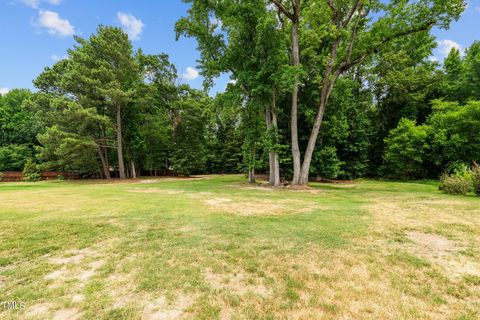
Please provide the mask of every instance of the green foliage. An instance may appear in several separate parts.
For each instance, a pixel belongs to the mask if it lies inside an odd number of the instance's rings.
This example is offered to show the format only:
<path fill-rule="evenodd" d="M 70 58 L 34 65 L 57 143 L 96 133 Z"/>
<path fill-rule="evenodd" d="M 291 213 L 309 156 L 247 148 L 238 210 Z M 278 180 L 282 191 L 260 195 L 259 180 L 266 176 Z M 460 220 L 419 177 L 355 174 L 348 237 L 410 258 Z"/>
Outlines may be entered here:
<path fill-rule="evenodd" d="M 428 139 L 430 128 L 427 126 L 416 126 L 416 122 L 408 119 L 402 119 L 397 127 L 390 132 L 390 136 L 385 139 L 385 152 L 384 157 L 386 174 L 395 178 L 404 178 L 413 179 L 425 177 L 425 170 L 423 165 L 426 161 L 430 150 Z"/>
<path fill-rule="evenodd" d="M 480 101 L 468 101 L 464 106 L 456 102 L 450 102 L 434 101 L 433 106 L 433 112 L 427 122 L 433 129 L 433 141 L 432 145 L 435 149 L 435 158 L 438 164 L 442 165 L 457 161 L 468 163 L 480 159 L 480 137 L 478 133 L 480 129 Z"/>
<path fill-rule="evenodd" d="M 30 108 L 29 102 L 32 97 L 32 93 L 29 90 L 15 89 L 5 95 L 0 97 L 0 171 L 21 171 L 26 163 L 27 159 L 34 156 L 34 146 L 38 143 L 35 136 L 41 131 L 39 123 L 35 118 L 34 112 Z"/>
<path fill-rule="evenodd" d="M 452 175 L 448 175 L 448 176 L 443 177 L 441 182 L 440 189 L 446 193 L 448 194 L 459 195 L 467 195 L 470 189 L 470 182 L 465 178 L 461 176 Z"/>
<path fill-rule="evenodd" d="M 322 178 L 333 179 L 337 178 L 342 173 L 341 168 L 342 162 L 338 159 L 337 155 L 337 151 L 335 147 L 324 147 L 316 152 L 314 155 L 315 159 L 314 163 L 316 163 L 315 167 L 312 168 L 312 173 Z"/>
<path fill-rule="evenodd" d="M 26 182 L 36 182 L 40 180 L 41 179 L 40 172 L 38 168 L 38 165 L 32 160 L 34 159 L 29 158 L 25 164 L 22 174 L 22 180 Z"/>
<path fill-rule="evenodd" d="M 473 169 L 472 176 L 472 180 L 473 190 L 476 195 L 480 197 L 480 167 L 478 166 L 477 166 Z"/>
<path fill-rule="evenodd" d="M 445 171 L 446 174 L 449 174 L 466 180 L 470 183 L 472 179 L 473 172 L 469 165 L 459 161 L 455 161 L 448 165 L 446 170 Z"/>
<path fill-rule="evenodd" d="M 21 171 L 24 167 L 27 160 L 33 156 L 32 149 L 27 145 L 23 145 L 9 144 L 11 145 L 1 146 L 0 149 L 0 171 Z"/>
<path fill-rule="evenodd" d="M 205 132 L 205 123 L 206 119 L 205 115 L 202 111 L 202 107 L 211 103 L 210 99 L 204 96 L 201 92 L 193 90 L 184 90 L 182 99 L 179 101 L 176 109 L 174 131 L 173 135 L 174 147 L 171 164 L 172 168 L 175 173 L 187 176 L 194 173 L 204 172 L 206 163 Z"/>

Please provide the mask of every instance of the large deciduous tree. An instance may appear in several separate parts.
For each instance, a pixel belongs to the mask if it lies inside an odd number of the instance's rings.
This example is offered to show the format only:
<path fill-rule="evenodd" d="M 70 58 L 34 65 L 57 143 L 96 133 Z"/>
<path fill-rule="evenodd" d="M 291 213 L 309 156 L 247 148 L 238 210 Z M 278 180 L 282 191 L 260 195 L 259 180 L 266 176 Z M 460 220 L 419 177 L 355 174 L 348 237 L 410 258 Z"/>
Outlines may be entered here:
<path fill-rule="evenodd" d="M 274 5 L 287 21 L 284 25 L 291 35 L 290 54 L 291 65 L 297 69 L 295 83 L 292 90 L 291 121 L 292 152 L 294 167 L 293 184 L 306 185 L 308 181 L 313 152 L 330 96 L 338 78 L 344 73 L 365 61 L 382 50 L 388 49 L 392 42 L 418 33 L 427 32 L 433 27 L 447 28 L 452 20 L 457 19 L 464 9 L 466 3 L 462 0 L 381 1 L 377 0 L 294 0 L 290 1 L 272 0 L 269 2 Z M 299 149 L 297 125 L 298 101 L 298 84 L 304 82 L 316 82 L 318 87 L 317 112 L 306 148 L 301 162 L 301 153 Z M 316 68 L 300 71 L 306 64 L 305 60 L 316 61 Z M 303 74 L 309 75 L 303 78 L 297 76 Z"/>
<path fill-rule="evenodd" d="M 32 94 L 29 90 L 15 89 L 2 96 L 0 94 L 0 171 L 6 171 L 13 170 L 15 171 L 22 170 L 28 158 L 33 157 L 35 152 L 34 148 L 38 143 L 36 136 L 41 130 L 39 125 L 34 116 L 34 114 L 28 106 L 28 101 L 32 98 Z"/>
<path fill-rule="evenodd" d="M 275 142 L 277 133 L 277 110 L 276 101 L 282 89 L 281 83 L 283 68 L 287 63 L 287 53 L 283 50 L 286 39 L 283 32 L 278 28 L 278 23 L 275 12 L 267 8 L 263 0 L 242 1 L 222 1 L 184 0 L 191 4 L 188 17 L 178 20 L 176 27 L 177 35 L 196 37 L 201 55 L 200 66 L 202 73 L 205 77 L 207 86 L 211 85 L 213 78 L 223 73 L 230 73 L 244 99 L 243 104 L 246 108 L 242 114 L 251 118 L 246 119 L 251 125 L 253 120 L 258 118 L 250 116 L 256 113 L 252 108 L 259 108 L 264 113 L 265 127 L 269 132 L 271 139 L 267 146 L 269 155 L 270 184 L 277 187 L 280 183 L 278 149 Z M 254 181 L 252 173 L 256 157 L 257 143 L 252 141 L 246 143 L 251 150 L 245 152 L 249 170 L 250 181 Z"/>

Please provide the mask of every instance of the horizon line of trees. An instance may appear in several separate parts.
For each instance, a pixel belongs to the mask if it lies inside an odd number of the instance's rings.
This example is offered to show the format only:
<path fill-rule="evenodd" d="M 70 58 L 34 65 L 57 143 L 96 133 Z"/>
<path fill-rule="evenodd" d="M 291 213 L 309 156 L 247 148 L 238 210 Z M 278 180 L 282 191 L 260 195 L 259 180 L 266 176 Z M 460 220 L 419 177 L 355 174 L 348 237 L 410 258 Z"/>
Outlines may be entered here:
<path fill-rule="evenodd" d="M 176 27 L 177 37 L 188 36 L 197 39 L 201 56 L 199 66 L 205 79 L 205 91 L 200 91 L 179 83 L 176 69 L 165 54 L 147 55 L 140 50 L 134 51 L 127 35 L 119 28 L 100 26 L 95 34 L 86 39 L 75 37 L 77 44 L 68 51 L 68 57 L 45 69 L 34 82 L 37 92 L 15 89 L 0 99 L 0 171 L 21 170 L 29 158 L 35 159 L 41 169 L 72 171 L 85 177 L 98 176 L 109 179 L 113 168 L 120 178 L 168 172 L 183 175 L 202 173 L 245 173 L 253 183 L 257 172 L 268 173 L 270 185 L 279 186 L 284 179 L 303 186 L 312 178 L 335 179 L 352 179 L 364 177 L 411 179 L 438 178 L 441 174 L 480 160 L 480 42 L 476 42 L 463 54 L 454 48 L 442 65 L 428 60 L 437 41 L 429 32 L 433 26 L 446 28 L 464 9 L 464 1 L 396 1 L 387 3 L 376 1 L 287 1 L 261 0 L 212 2 L 196 0 L 187 0 L 191 5 L 188 16 L 178 21 Z M 216 76 L 229 72 L 233 80 L 222 93 L 210 98 L 206 93 Z"/>

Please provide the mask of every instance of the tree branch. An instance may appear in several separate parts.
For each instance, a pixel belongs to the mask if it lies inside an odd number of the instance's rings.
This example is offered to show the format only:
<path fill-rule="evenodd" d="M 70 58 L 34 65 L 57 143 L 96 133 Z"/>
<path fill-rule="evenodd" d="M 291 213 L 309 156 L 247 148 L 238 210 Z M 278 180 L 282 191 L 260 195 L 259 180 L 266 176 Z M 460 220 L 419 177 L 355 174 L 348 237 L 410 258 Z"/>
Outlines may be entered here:
<path fill-rule="evenodd" d="M 340 65 L 339 70 L 343 72 L 349 69 L 353 66 L 358 64 L 362 62 L 371 55 L 379 52 L 383 46 L 387 44 L 393 40 L 412 34 L 418 33 L 424 31 L 426 31 L 433 26 L 437 22 L 434 20 L 432 20 L 419 27 L 410 29 L 397 33 L 385 38 L 376 45 L 366 49 L 364 53 L 360 54 L 359 56 L 354 59 L 350 61 L 346 61 Z"/>
<path fill-rule="evenodd" d="M 295 19 L 295 15 L 291 13 L 284 7 L 282 3 L 277 0 L 270 0 L 284 15 L 292 21 L 296 20 Z"/>
<path fill-rule="evenodd" d="M 349 14 L 346 20 L 343 22 L 342 26 L 345 28 L 350 22 L 352 18 L 355 13 L 359 8 L 360 2 L 360 0 L 356 0 L 356 1 Z"/>

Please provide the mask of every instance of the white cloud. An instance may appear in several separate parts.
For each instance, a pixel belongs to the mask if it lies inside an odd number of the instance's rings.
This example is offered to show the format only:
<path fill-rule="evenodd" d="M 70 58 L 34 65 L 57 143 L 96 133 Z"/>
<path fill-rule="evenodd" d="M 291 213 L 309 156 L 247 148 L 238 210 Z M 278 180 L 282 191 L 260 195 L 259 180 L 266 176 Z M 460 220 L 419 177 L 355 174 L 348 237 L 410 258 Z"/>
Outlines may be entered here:
<path fill-rule="evenodd" d="M 448 56 L 453 47 L 460 51 L 460 54 L 463 54 L 463 50 L 461 46 L 461 45 L 454 41 L 453 40 L 445 39 L 446 40 L 441 40 L 437 41 L 438 43 L 438 50 L 440 54 L 444 57 Z"/>
<path fill-rule="evenodd" d="M 186 72 L 182 74 L 182 78 L 187 80 L 190 81 L 194 80 L 199 77 L 199 72 L 195 69 L 191 67 L 187 67 Z"/>
<path fill-rule="evenodd" d="M 38 20 L 37 22 L 39 26 L 47 29 L 49 34 L 56 35 L 61 37 L 72 36 L 76 33 L 73 25 L 67 20 L 60 17 L 58 13 L 46 10 L 40 10 Z"/>
<path fill-rule="evenodd" d="M 0 88 L 0 95 L 5 95 L 10 91 L 9 88 Z"/>
<path fill-rule="evenodd" d="M 49 4 L 55 5 L 59 5 L 62 1 L 63 0 L 20 0 L 22 3 L 30 7 L 34 8 L 38 8 L 41 2 L 45 2 Z"/>
<path fill-rule="evenodd" d="M 143 22 L 135 17 L 133 15 L 120 12 L 117 12 L 117 17 L 120 23 L 123 27 L 125 31 L 129 36 L 131 40 L 137 40 L 140 38 L 140 34 L 141 34 L 144 27 L 145 26 Z"/>
<path fill-rule="evenodd" d="M 66 55 L 62 56 L 56 55 L 58 54 L 54 54 L 50 56 L 51 60 L 55 61 L 53 62 L 59 62 L 57 61 L 68 59 L 68 56 Z"/>

